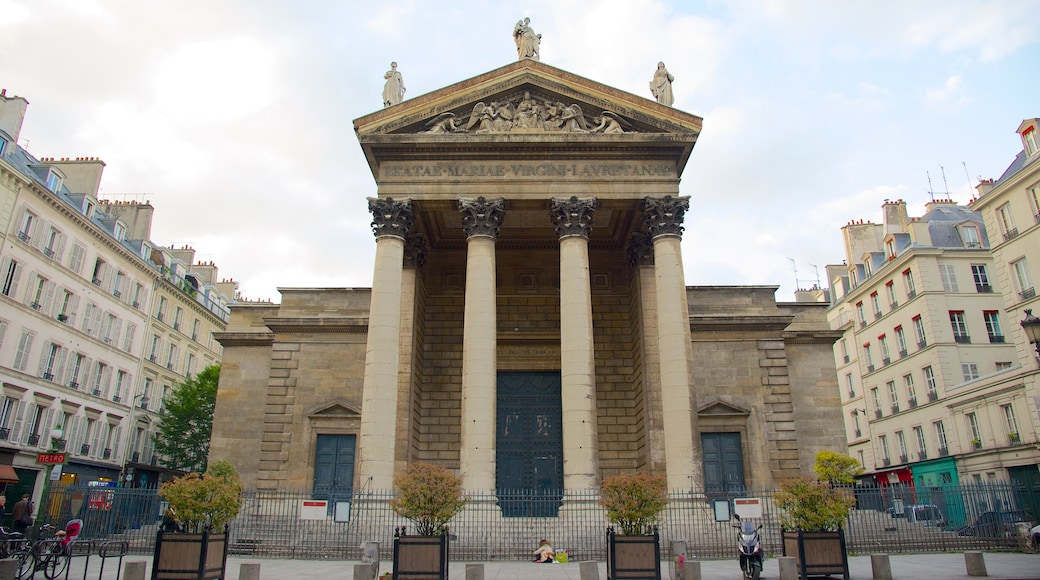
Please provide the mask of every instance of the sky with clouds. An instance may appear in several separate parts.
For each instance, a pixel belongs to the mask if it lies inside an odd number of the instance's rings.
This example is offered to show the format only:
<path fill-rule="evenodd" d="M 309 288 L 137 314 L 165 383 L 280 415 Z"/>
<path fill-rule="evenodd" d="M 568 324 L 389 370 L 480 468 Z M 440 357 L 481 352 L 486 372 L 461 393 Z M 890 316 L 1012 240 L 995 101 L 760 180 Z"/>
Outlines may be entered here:
<path fill-rule="evenodd" d="M 809 1 L 751 0 L 720 1 L 594 0 L 332 2 L 313 0 L 0 0 L 0 87 L 31 102 L 19 143 L 38 157 L 98 156 L 106 162 L 101 198 L 149 200 L 156 209 L 151 239 L 160 244 L 192 245 L 199 260 L 217 262 L 222 277 L 238 279 L 244 298 L 280 300 L 278 287 L 370 287 L 375 245 L 365 199 L 376 194 L 374 182 L 353 131 L 352 120 L 380 109 L 384 73 L 395 60 L 412 98 L 515 61 L 512 25 L 525 15 L 541 38 L 542 62 L 650 99 L 648 83 L 659 60 L 674 74 L 675 107 L 705 118 L 703 131 L 682 179 L 680 194 L 692 197 L 682 246 L 688 285 L 779 285 L 778 300 L 792 300 L 794 289 L 825 281 L 824 266 L 844 259 L 840 228 L 852 219 L 879 221 L 884 199 L 904 199 L 918 215 L 932 192 L 966 203 L 978 178 L 997 178 L 1022 148 L 1014 131 L 1024 118 L 1040 117 L 1040 0 Z"/>

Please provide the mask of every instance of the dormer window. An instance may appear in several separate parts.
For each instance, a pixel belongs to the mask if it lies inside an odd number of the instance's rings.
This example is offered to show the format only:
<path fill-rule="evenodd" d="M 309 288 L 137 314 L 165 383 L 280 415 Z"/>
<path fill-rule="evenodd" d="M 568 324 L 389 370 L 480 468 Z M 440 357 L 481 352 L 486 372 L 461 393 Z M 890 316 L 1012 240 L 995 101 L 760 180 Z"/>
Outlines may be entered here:
<path fill-rule="evenodd" d="M 1036 127 L 1031 126 L 1021 133 L 1028 157 L 1034 155 L 1038 150 L 1038 141 Z"/>
<path fill-rule="evenodd" d="M 895 259 L 896 253 L 895 245 L 893 240 L 887 240 L 885 243 L 887 259 Z"/>
<path fill-rule="evenodd" d="M 1 136 L 0 137 L 0 156 L 2 156 L 5 152 L 6 146 L 8 141 Z"/>
<path fill-rule="evenodd" d="M 52 168 L 48 173 L 45 183 L 47 189 L 53 192 L 57 192 L 60 188 L 62 183 L 63 177 Z"/>
<path fill-rule="evenodd" d="M 981 248 L 981 243 L 979 235 L 978 228 L 972 225 L 973 226 L 960 226 L 960 232 L 965 248 Z"/>
<path fill-rule="evenodd" d="M 84 201 L 83 212 L 86 217 L 89 218 L 91 217 L 94 209 L 94 204 L 86 199 Z"/>
<path fill-rule="evenodd" d="M 116 240 L 121 242 L 125 240 L 126 234 L 126 230 L 125 226 L 121 223 L 117 222 L 114 227 L 114 236 Z"/>

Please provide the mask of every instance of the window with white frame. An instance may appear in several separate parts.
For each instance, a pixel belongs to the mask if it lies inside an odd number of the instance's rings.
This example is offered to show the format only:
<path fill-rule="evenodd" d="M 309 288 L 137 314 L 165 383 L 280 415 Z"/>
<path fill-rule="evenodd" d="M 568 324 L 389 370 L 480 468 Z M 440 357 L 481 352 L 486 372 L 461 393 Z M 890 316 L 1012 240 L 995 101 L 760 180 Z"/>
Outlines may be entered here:
<path fill-rule="evenodd" d="M 902 277 L 904 286 L 904 290 L 906 291 L 908 298 L 913 298 L 916 294 L 916 290 L 914 281 L 912 273 L 910 269 L 908 269 L 902 272 Z"/>
<path fill-rule="evenodd" d="M 192 341 L 198 341 L 199 336 L 200 332 L 200 321 L 197 317 L 193 321 L 191 336 Z M 843 354 L 847 355 L 847 351 Z M 843 345 L 844 348 L 844 342 Z"/>
<path fill-rule="evenodd" d="M 992 343 L 1000 343 L 1004 342 L 1004 336 L 1000 325 L 998 311 L 984 311 L 983 314 L 989 340 Z"/>
<path fill-rule="evenodd" d="M 72 358 L 72 365 L 69 372 L 69 387 L 75 389 L 79 389 L 81 376 L 85 369 L 86 365 L 86 357 L 80 353 L 75 353 Z"/>
<path fill-rule="evenodd" d="M 891 360 L 890 351 L 888 343 L 887 336 L 883 334 L 878 337 L 879 346 L 883 362 L 883 364 L 888 364 Z"/>
<path fill-rule="evenodd" d="M 1014 364 L 1010 361 L 998 361 L 994 364 L 997 371 L 1001 370 L 1010 369 Z"/>
<path fill-rule="evenodd" d="M 1027 192 L 1031 210 L 1037 222 L 1040 222 L 1040 184 L 1027 188 Z"/>
<path fill-rule="evenodd" d="M 895 381 L 888 381 L 886 384 L 888 390 L 891 406 L 893 412 L 899 412 L 899 399 Z"/>
<path fill-rule="evenodd" d="M 978 418 L 976 412 L 970 412 L 965 414 L 968 425 L 969 432 L 972 438 L 972 443 L 978 446 L 981 441 L 982 436 Z"/>
<path fill-rule="evenodd" d="M 70 255 L 68 267 L 72 271 L 78 275 L 81 273 L 83 264 L 85 260 L 85 255 L 86 251 L 84 246 L 77 242 L 74 242 Z"/>
<path fill-rule="evenodd" d="M 904 433 L 901 429 L 900 431 L 896 431 L 896 436 L 899 453 L 901 461 L 905 461 L 908 454 L 907 451 L 906 442 Z"/>
<path fill-rule="evenodd" d="M 871 347 L 870 343 L 865 343 L 863 346 L 864 356 L 864 360 L 867 365 L 868 372 L 872 372 L 874 368 L 874 363 L 873 363 Z"/>
<path fill-rule="evenodd" d="M 964 246 L 968 248 L 981 248 L 981 242 L 977 226 L 971 225 L 966 225 L 959 228 Z"/>
<path fill-rule="evenodd" d="M 22 269 L 22 265 L 16 260 L 9 258 L 5 258 L 2 271 L 3 279 L 2 289 L 0 291 L 4 295 L 13 298 L 17 297 L 18 286 Z"/>
<path fill-rule="evenodd" d="M 23 215 L 19 223 L 17 234 L 17 238 L 24 243 L 31 243 L 32 238 L 38 225 L 39 220 L 33 212 L 26 210 Z"/>
<path fill-rule="evenodd" d="M 971 264 L 971 268 L 975 285 L 978 293 L 989 293 L 993 291 L 988 278 L 988 273 L 985 264 Z"/>
<path fill-rule="evenodd" d="M 955 342 L 969 343 L 970 341 L 964 313 L 963 311 L 949 311 L 949 316 Z"/>
<path fill-rule="evenodd" d="M 926 380 L 927 392 L 930 402 L 938 399 L 937 382 L 934 372 L 931 366 L 924 366 L 922 370 Z"/>
<path fill-rule="evenodd" d="M 121 297 L 123 289 L 125 285 L 127 276 L 121 271 L 117 271 L 115 275 L 112 291 L 113 296 L 117 298 Z"/>
<path fill-rule="evenodd" d="M 135 282 L 131 305 L 135 308 L 139 308 L 141 306 L 141 302 L 143 298 L 144 289 L 142 284 Z"/>
<path fill-rule="evenodd" d="M 865 310 L 862 302 L 858 302 L 856 305 L 856 309 L 858 320 L 861 325 L 866 325 Z"/>
<path fill-rule="evenodd" d="M 122 350 L 123 350 L 129 354 L 132 350 L 134 342 L 134 337 L 136 330 L 136 325 L 132 323 L 127 323 L 127 326 L 124 335 Z"/>
<path fill-rule="evenodd" d="M 110 368 L 104 362 L 97 362 L 93 377 L 92 394 L 96 396 L 106 397 L 109 385 L 110 377 Z"/>
<path fill-rule="evenodd" d="M 1011 437 L 1017 439 L 1019 434 L 1019 432 L 1013 406 L 1013 405 L 1009 403 L 1000 406 L 1004 416 L 1005 426 L 1007 430 L 1007 434 Z"/>
<path fill-rule="evenodd" d="M 944 454 L 948 449 L 947 437 L 943 420 L 933 422 L 937 445 L 940 450 L 940 454 Z"/>
<path fill-rule="evenodd" d="M 997 221 L 1001 234 L 1007 239 L 1015 236 L 1018 232 L 1013 221 L 1010 203 L 1006 203 L 996 209 L 996 215 Z"/>
<path fill-rule="evenodd" d="M 900 357 L 905 357 L 908 353 L 905 333 L 902 325 L 894 327 L 894 331 L 896 338 L 896 343 L 897 347 Z"/>
<path fill-rule="evenodd" d="M 176 306 L 174 310 L 174 314 L 173 321 L 172 325 L 175 330 L 180 330 L 181 323 L 183 315 L 183 311 L 181 307 Z"/>
<path fill-rule="evenodd" d="M 861 467 L 865 469 L 865 454 L 863 450 L 859 450 L 857 453 L 858 455 L 858 459 Z"/>
<path fill-rule="evenodd" d="M 1022 138 L 1026 149 L 1027 155 L 1031 156 L 1037 153 L 1040 148 L 1040 140 L 1036 137 L 1036 132 L 1033 127 L 1028 127 L 1022 134 Z"/>
<path fill-rule="evenodd" d="M 52 169 L 48 173 L 45 182 L 47 189 L 53 192 L 58 192 L 61 186 L 63 180 L 62 176 Z"/>
<path fill-rule="evenodd" d="M 852 373 L 846 373 L 846 380 L 847 390 L 849 398 L 854 398 L 855 394 L 854 381 Z"/>
<path fill-rule="evenodd" d="M 116 374 L 115 389 L 113 395 L 113 399 L 116 403 L 122 400 L 127 396 L 126 390 L 130 382 L 128 372 L 119 369 Z"/>
<path fill-rule="evenodd" d="M 41 365 L 41 377 L 45 380 L 55 382 L 56 379 L 55 374 L 58 370 L 58 366 L 63 362 L 61 346 L 53 343 L 46 343 L 44 355 L 44 359 Z"/>
<path fill-rule="evenodd" d="M 889 448 L 887 435 L 883 434 L 879 436 L 879 445 L 880 443 L 882 457 L 885 465 L 891 464 L 891 457 Z"/>
<path fill-rule="evenodd" d="M 913 429 L 917 445 L 917 449 L 920 459 L 923 459 L 927 457 L 927 449 L 925 436 L 923 428 L 920 426 L 914 426 Z"/>
<path fill-rule="evenodd" d="M 875 319 L 882 317 L 882 311 L 879 296 L 877 292 L 870 293 L 870 298 L 872 306 L 873 306 Z"/>
<path fill-rule="evenodd" d="M 951 264 L 939 264 L 940 276 L 944 291 L 948 293 L 955 293 L 959 292 L 954 266 Z"/>
<path fill-rule="evenodd" d="M 903 376 L 904 385 L 907 395 L 908 401 L 912 406 L 916 404 L 917 400 L 915 386 L 913 376 L 911 373 L 909 373 Z"/>
<path fill-rule="evenodd" d="M 1035 293 L 1031 279 L 1028 264 L 1026 258 L 1022 258 L 1010 263 L 1011 267 L 1014 276 L 1013 277 L 1018 287 L 1019 297 L 1022 299 L 1028 299 L 1035 295 Z"/>
<path fill-rule="evenodd" d="M 912 321 L 914 325 L 915 335 L 919 348 L 924 348 L 927 344 L 927 340 L 925 328 L 922 317 L 920 315 L 913 317 Z"/>
<path fill-rule="evenodd" d="M 961 363 L 963 379 L 965 382 L 974 380 L 978 378 L 979 374 L 978 370 L 977 363 L 971 362 L 966 363 Z"/>
<path fill-rule="evenodd" d="M 161 295 L 158 297 L 158 301 L 155 316 L 159 321 L 163 321 L 166 315 L 167 305 L 167 299 Z"/>
<path fill-rule="evenodd" d="M 894 289 L 894 283 L 890 280 L 885 286 L 886 298 L 888 301 L 891 309 L 895 309 L 898 305 Z"/>
<path fill-rule="evenodd" d="M 882 404 L 880 398 L 879 389 L 876 387 L 871 387 L 871 392 L 872 398 L 876 412 L 879 416 L 882 412 Z"/>
<path fill-rule="evenodd" d="M 843 362 L 847 363 L 850 360 L 848 348 L 846 339 L 843 338 L 839 341 Z M 196 320 L 196 325 L 198 324 L 198 320 Z"/>

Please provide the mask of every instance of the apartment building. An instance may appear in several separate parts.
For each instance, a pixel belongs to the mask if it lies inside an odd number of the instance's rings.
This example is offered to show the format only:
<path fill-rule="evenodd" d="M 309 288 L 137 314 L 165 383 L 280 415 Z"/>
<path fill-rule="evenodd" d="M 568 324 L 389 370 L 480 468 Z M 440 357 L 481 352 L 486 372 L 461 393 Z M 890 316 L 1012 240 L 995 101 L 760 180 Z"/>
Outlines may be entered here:
<path fill-rule="evenodd" d="M 57 159 L 37 158 L 17 144 L 28 101 L 0 92 L 0 367 L 0 481 L 6 481 L 8 497 L 29 493 L 39 496 L 48 478 L 67 483 L 103 482 L 153 486 L 162 474 L 162 462 L 150 449 L 164 390 L 204 366 L 219 361 L 219 348 L 212 342 L 212 332 L 223 328 L 228 316 L 228 297 L 217 288 L 215 266 L 182 263 L 186 253 L 157 247 L 149 240 L 152 210 L 149 203 L 112 203 L 97 199 L 104 163 L 96 158 Z M 188 325 L 199 319 L 197 341 L 190 330 L 179 335 L 183 355 L 160 373 L 142 361 L 150 352 L 152 336 L 160 322 L 152 314 L 160 296 L 183 311 Z M 63 462 L 52 465 L 40 453 L 58 451 Z M 233 293 L 234 282 L 225 282 L 221 287 Z M 166 259 L 177 264 L 176 270 L 164 265 Z"/>

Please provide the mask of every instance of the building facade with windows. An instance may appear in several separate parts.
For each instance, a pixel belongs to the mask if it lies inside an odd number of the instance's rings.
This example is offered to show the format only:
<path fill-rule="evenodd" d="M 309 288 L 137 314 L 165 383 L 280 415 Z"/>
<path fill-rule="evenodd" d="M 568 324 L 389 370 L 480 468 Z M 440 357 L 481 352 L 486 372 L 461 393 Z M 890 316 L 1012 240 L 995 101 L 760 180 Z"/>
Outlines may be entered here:
<path fill-rule="evenodd" d="M 283 288 L 281 304 L 235 304 L 227 331 L 217 337 L 225 347 L 210 457 L 234 462 L 247 485 L 268 489 L 306 489 L 325 497 L 348 497 L 352 490 L 392 489 L 394 476 L 416 461 L 434 462 L 459 472 L 466 490 L 525 490 L 532 498 L 595 488 L 604 476 L 641 469 L 665 475 L 670 489 L 731 495 L 811 472 L 817 450 L 844 449 L 831 345 L 839 334 L 827 327 L 825 303 L 776 303 L 774 287 L 686 287 L 680 248 L 685 213 L 697 206 L 679 195 L 679 181 L 700 132 L 700 118 L 528 58 L 355 120 L 355 130 L 375 181 L 375 197 L 355 200 L 371 212 L 376 256 L 373 287 L 352 289 Z"/>
<path fill-rule="evenodd" d="M 62 159 L 36 158 L 16 144 L 28 103 L 23 97 L 0 95 L 0 229 L 3 233 L 0 260 L 0 377 L 2 384 L 0 411 L 0 479 L 7 481 L 9 497 L 40 493 L 48 476 L 65 483 L 115 482 L 131 459 L 153 469 L 152 481 L 129 480 L 135 485 L 154 483 L 159 473 L 157 458 L 150 451 L 150 442 L 161 404 L 162 390 L 146 391 L 151 375 L 142 363 L 155 322 L 151 308 L 170 276 L 155 260 L 164 250 L 149 242 L 151 207 L 148 203 L 110 203 L 97 198 L 104 163 L 94 158 Z M 179 299 L 180 308 L 206 318 L 208 333 L 223 328 L 227 315 L 226 298 L 215 308 L 198 307 L 199 301 L 185 292 Z M 55 468 L 37 463 L 37 453 L 54 449 L 66 453 L 66 463 Z M 196 346 L 200 361 L 219 361 L 219 355 L 206 335 Z M 178 365 L 178 380 L 183 380 L 187 369 Z M 163 377 L 167 385 L 176 382 L 173 376 Z"/>
<path fill-rule="evenodd" d="M 977 406 L 973 412 L 990 415 L 991 430 L 981 432 L 982 439 L 998 445 L 1006 440 L 1010 444 L 998 455 L 980 454 L 967 457 L 966 465 L 974 473 L 981 473 L 984 479 L 1006 476 L 1030 489 L 1040 489 L 1040 436 L 1040 363 L 1035 345 L 1029 343 L 1020 323 L 1027 313 L 1040 314 L 1040 303 L 1036 290 L 1036 271 L 1040 262 L 1040 119 L 1026 119 L 1016 128 L 1023 147 L 1012 163 L 998 179 L 982 181 L 978 187 L 978 197 L 969 205 L 983 217 L 990 236 L 995 271 L 994 281 L 1003 298 L 1003 308 L 1008 314 L 1008 340 L 1015 348 L 1014 368 L 1001 384 L 1008 394 L 998 401 Z M 1040 514 L 1040 498 L 1034 496 L 1032 513 Z"/>
<path fill-rule="evenodd" d="M 997 453 L 1012 442 L 994 440 L 988 431 L 996 417 L 979 413 L 973 402 L 1001 397 L 1000 381 L 1017 367 L 1017 353 L 1008 336 L 1010 321 L 1005 311 L 986 229 L 979 213 L 948 200 L 931 201 L 922 217 L 909 217 L 905 202 L 898 200 L 883 204 L 883 223 L 853 222 L 842 228 L 846 258 L 845 265 L 828 267 L 833 299 L 829 314 L 832 327 L 844 332 L 834 348 L 850 453 L 862 463 L 869 478 L 878 485 L 895 484 L 940 485 L 972 478 L 964 459 L 979 453 Z"/>

